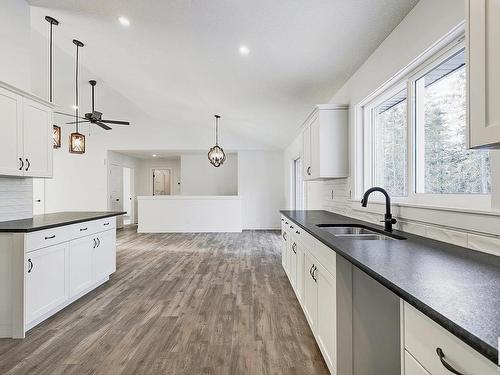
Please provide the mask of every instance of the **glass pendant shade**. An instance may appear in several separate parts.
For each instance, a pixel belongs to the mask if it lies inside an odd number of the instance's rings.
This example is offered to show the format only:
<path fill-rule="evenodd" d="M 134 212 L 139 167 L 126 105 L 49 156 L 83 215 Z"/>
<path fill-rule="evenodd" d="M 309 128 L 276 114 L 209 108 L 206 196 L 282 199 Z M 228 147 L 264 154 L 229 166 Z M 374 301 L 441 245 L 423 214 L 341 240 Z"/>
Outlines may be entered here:
<path fill-rule="evenodd" d="M 81 154 L 85 153 L 85 136 L 80 133 L 76 132 L 70 134 L 69 145 L 69 151 L 70 153 Z"/>
<path fill-rule="evenodd" d="M 209 149 L 208 156 L 208 158 L 210 162 L 214 167 L 218 167 L 222 165 L 226 159 L 226 158 L 225 154 L 223 150 L 218 144 L 218 119 L 222 116 L 216 115 L 215 114 L 216 124 L 216 145 Z"/>
<path fill-rule="evenodd" d="M 60 148 L 61 146 L 61 129 L 59 126 L 55 125 L 53 125 L 53 148 Z"/>

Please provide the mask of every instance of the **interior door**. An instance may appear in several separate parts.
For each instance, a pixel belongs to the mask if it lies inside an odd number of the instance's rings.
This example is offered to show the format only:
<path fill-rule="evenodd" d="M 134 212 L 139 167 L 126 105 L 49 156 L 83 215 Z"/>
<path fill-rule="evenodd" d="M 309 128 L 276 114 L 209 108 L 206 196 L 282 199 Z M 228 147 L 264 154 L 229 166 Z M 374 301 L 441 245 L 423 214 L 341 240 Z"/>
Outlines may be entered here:
<path fill-rule="evenodd" d="M 26 289 L 25 293 L 26 315 L 26 322 L 29 323 L 55 308 L 66 300 L 68 296 L 66 285 L 67 277 L 66 267 L 67 251 L 67 245 L 65 243 L 30 252 L 25 255 L 25 270 Z"/>
<path fill-rule="evenodd" d="M 45 213 L 45 179 L 35 178 L 32 180 L 33 188 L 33 215 L 41 215 Z"/>
<path fill-rule="evenodd" d="M 109 171 L 109 183 L 108 187 L 109 195 L 109 208 L 114 211 L 123 211 L 123 167 L 117 165 L 111 164 Z M 123 228 L 123 218 L 120 214 L 117 218 L 117 228 Z"/>
<path fill-rule="evenodd" d="M 91 287 L 93 283 L 93 249 L 96 245 L 95 236 L 87 236 L 71 241 L 69 247 L 69 288 L 70 298 L 74 297 L 82 292 L 86 289 Z"/>
<path fill-rule="evenodd" d="M 52 177 L 52 154 L 53 150 L 52 139 L 52 110 L 41 104 L 29 99 L 23 98 L 23 128 L 24 150 L 24 175 L 35 177 Z"/>
<path fill-rule="evenodd" d="M 2 116 L 1 128 L 2 130 L 2 135 L 0 139 L 0 175 L 21 176 L 24 174 L 24 170 L 23 148 L 22 121 L 22 97 L 0 87 L 0 112 Z"/>

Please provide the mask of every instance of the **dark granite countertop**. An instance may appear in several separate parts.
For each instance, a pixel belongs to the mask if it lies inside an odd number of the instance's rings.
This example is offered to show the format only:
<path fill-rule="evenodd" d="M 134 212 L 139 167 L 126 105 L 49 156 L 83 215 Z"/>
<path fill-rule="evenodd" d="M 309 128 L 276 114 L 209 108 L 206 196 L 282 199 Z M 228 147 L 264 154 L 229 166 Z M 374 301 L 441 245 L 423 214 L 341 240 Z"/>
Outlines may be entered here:
<path fill-rule="evenodd" d="M 33 218 L 19 220 L 0 222 L 0 232 L 9 233 L 25 233 L 52 228 L 76 223 L 121 215 L 127 212 L 112 211 L 80 212 L 74 211 L 76 212 L 60 212 L 33 216 Z"/>
<path fill-rule="evenodd" d="M 394 234 L 406 237 L 406 240 L 382 241 L 357 241 L 337 237 L 319 228 L 316 224 L 359 224 L 378 229 L 382 227 L 348 217 L 324 211 L 285 211 L 280 212 L 309 233 L 423 313 L 496 364 L 498 363 L 498 342 L 500 335 L 500 257 L 437 241 L 400 231 L 394 231 Z"/>

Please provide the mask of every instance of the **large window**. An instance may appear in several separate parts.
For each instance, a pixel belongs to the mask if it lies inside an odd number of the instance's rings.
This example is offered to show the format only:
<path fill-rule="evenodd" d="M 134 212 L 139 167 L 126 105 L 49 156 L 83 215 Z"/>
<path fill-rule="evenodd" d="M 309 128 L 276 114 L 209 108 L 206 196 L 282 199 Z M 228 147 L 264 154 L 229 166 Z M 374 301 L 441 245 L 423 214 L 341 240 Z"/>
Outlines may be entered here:
<path fill-rule="evenodd" d="M 398 197 L 403 201 L 422 203 L 458 204 L 456 198 L 463 200 L 459 204 L 470 198 L 478 199 L 489 198 L 491 187 L 490 156 L 488 151 L 467 150 L 466 106 L 466 80 L 465 57 L 463 42 L 456 42 L 426 61 L 404 77 L 362 105 L 363 133 L 363 172 L 356 175 L 363 179 L 362 189 L 377 185 L 383 187 L 394 197 Z"/>

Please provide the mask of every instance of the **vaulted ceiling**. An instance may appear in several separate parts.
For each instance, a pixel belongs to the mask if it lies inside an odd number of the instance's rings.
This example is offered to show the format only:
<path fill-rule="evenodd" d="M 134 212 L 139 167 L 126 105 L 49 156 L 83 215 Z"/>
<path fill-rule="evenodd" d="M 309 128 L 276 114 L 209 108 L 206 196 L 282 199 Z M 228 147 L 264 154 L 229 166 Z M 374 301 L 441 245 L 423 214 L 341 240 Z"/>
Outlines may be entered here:
<path fill-rule="evenodd" d="M 56 40 L 58 47 L 72 54 L 74 47 L 70 40 L 76 37 L 86 43 L 84 65 L 152 117 L 169 125 L 213 126 L 212 114 L 219 113 L 224 116 L 224 125 L 243 137 L 250 136 L 271 147 L 282 148 L 294 137 L 298 128 L 315 104 L 328 102 L 333 95 L 414 6 L 418 0 L 197 0 L 85 0 L 28 0 L 32 6 L 32 19 L 40 17 L 40 23 L 33 22 L 33 27 L 45 35 L 47 26 L 42 17 L 48 13 L 61 21 Z M 123 27 L 116 19 L 125 15 L 130 21 L 130 27 Z M 238 50 L 241 45 L 247 45 L 251 53 L 243 57 Z"/>

